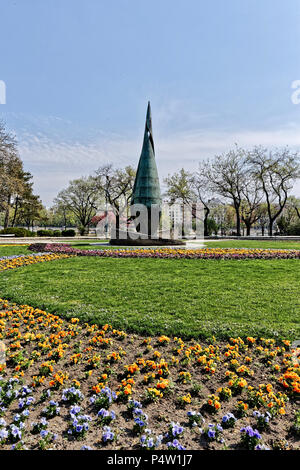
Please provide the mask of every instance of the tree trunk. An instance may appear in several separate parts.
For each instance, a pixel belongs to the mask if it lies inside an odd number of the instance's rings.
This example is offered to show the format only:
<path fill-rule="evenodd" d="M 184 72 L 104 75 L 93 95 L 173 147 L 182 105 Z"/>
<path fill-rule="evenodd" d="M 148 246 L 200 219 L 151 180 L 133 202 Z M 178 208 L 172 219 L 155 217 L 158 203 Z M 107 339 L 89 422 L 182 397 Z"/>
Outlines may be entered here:
<path fill-rule="evenodd" d="M 119 235 L 120 223 L 120 216 L 118 212 L 116 215 L 116 239 L 119 239 Z"/>
<path fill-rule="evenodd" d="M 182 236 L 184 239 L 185 235 L 185 215 L 184 204 L 184 200 L 182 203 Z"/>
<path fill-rule="evenodd" d="M 10 200 L 10 194 L 7 199 L 7 208 L 5 210 L 4 227 L 4 228 L 8 228 L 9 222 L 9 216 Z"/>
<path fill-rule="evenodd" d="M 241 236 L 241 222 L 239 210 L 239 207 L 235 207 L 236 213 L 236 228 L 237 236 Z"/>
<path fill-rule="evenodd" d="M 271 236 L 273 235 L 273 226 L 274 220 L 270 220 L 269 225 L 268 233 L 270 237 Z"/>
<path fill-rule="evenodd" d="M 16 218 L 18 209 L 18 204 L 19 200 L 17 196 L 15 203 L 14 212 L 12 223 L 11 226 L 14 227 L 15 225 Z"/>
<path fill-rule="evenodd" d="M 204 237 L 208 237 L 209 236 L 208 229 L 208 218 L 210 210 L 211 209 L 205 208 L 204 211 L 205 211 L 204 220 Z"/>

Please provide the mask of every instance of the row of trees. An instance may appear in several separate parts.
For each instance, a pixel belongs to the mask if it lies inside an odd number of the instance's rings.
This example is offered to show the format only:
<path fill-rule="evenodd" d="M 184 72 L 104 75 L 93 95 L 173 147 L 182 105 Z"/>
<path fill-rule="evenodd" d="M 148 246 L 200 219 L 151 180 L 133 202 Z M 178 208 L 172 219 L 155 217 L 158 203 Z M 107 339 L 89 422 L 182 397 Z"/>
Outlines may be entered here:
<path fill-rule="evenodd" d="M 217 226 L 211 222 L 216 218 L 220 219 L 217 209 L 214 205 L 214 200 L 217 196 L 223 202 L 224 220 L 234 219 L 236 236 L 240 236 L 242 224 L 246 227 L 246 234 L 250 235 L 251 227 L 259 222 L 263 232 L 267 226 L 269 235 L 273 234 L 275 221 L 279 221 L 284 215 L 288 207 L 293 207 L 296 215 L 300 215 L 299 199 L 288 197 L 295 182 L 300 176 L 300 165 L 298 153 L 292 152 L 287 148 L 270 151 L 262 147 L 256 147 L 251 150 L 245 150 L 236 146 L 233 150 L 209 160 L 201 162 L 196 172 L 192 173 L 182 169 L 178 172 L 168 176 L 164 181 L 167 189 L 164 195 L 171 203 L 180 201 L 184 204 L 192 204 L 196 201 L 202 201 L 204 208 L 204 231 L 206 236 Z M 135 175 L 135 170 L 129 166 L 124 169 L 115 169 L 110 165 L 104 165 L 97 170 L 94 175 L 71 182 L 68 188 L 60 192 L 55 201 L 56 208 L 61 210 L 65 208 L 73 213 L 75 218 L 79 221 L 81 232 L 84 233 L 95 215 L 100 205 L 104 206 L 105 200 L 114 210 L 118 224 L 118 217 L 121 210 L 120 199 L 126 204 L 130 201 Z"/>
<path fill-rule="evenodd" d="M 224 227 L 235 224 L 235 233 L 240 237 L 242 226 L 246 227 L 246 234 L 250 235 L 251 227 L 259 224 L 263 231 L 267 226 L 269 235 L 273 234 L 275 221 L 282 233 L 287 233 L 290 228 L 300 223 L 300 200 L 290 195 L 294 183 L 300 176 L 300 163 L 298 153 L 285 148 L 271 151 L 262 147 L 255 147 L 251 150 L 246 150 L 236 146 L 233 150 L 209 160 L 200 162 L 197 171 L 193 173 L 187 171 L 183 168 L 178 172 L 168 176 L 164 181 L 166 188 L 164 195 L 171 203 L 180 202 L 184 204 L 192 204 L 196 201 L 201 201 L 204 207 L 204 231 L 206 235 L 218 229 L 216 220 L 224 219 Z M 16 139 L 0 123 L 0 211 L 4 227 L 23 225 L 29 228 L 36 222 L 41 226 L 58 226 L 62 227 L 77 226 L 81 234 L 87 233 L 90 227 L 97 223 L 96 215 L 100 207 L 104 209 L 109 205 L 113 208 L 118 229 L 120 212 L 125 209 L 120 204 L 128 206 L 132 193 L 136 170 L 129 166 L 119 170 L 108 164 L 100 167 L 92 175 L 71 181 L 66 189 L 60 191 L 54 201 L 53 207 L 47 209 L 43 206 L 39 197 L 33 193 L 32 175 L 25 171 L 17 150 Z M 214 202 L 216 198 L 222 202 L 217 208 Z"/>
<path fill-rule="evenodd" d="M 93 175 L 71 181 L 68 187 L 60 192 L 54 201 L 54 207 L 56 211 L 65 211 L 73 214 L 73 217 L 77 220 L 79 230 L 82 235 L 88 231 L 90 226 L 97 224 L 97 220 L 96 215 L 100 207 L 104 209 L 109 206 L 113 208 L 116 219 L 116 228 L 119 229 L 120 219 L 120 215 L 124 209 L 124 206 L 128 207 L 132 193 L 135 176 L 135 171 L 130 165 L 122 169 L 115 169 L 111 164 L 104 165 L 97 169 Z"/>
<path fill-rule="evenodd" d="M 2 123 L 0 123 L 0 211 L 2 215 L 4 229 L 9 226 L 13 227 L 17 225 L 25 225 L 29 228 L 33 220 L 38 216 L 43 207 L 40 198 L 33 193 L 33 186 L 32 175 L 24 170 L 22 162 L 18 154 L 17 144 L 14 136 L 7 131 Z"/>
<path fill-rule="evenodd" d="M 93 220 L 100 206 L 105 204 L 104 200 L 113 207 L 118 217 L 121 210 L 120 203 L 122 195 L 128 203 L 131 196 L 135 175 L 135 170 L 129 166 L 123 169 L 115 169 L 110 165 L 104 165 L 97 170 L 94 175 L 73 180 L 66 189 L 59 192 L 52 207 L 48 209 L 43 206 L 39 196 L 33 193 L 33 178 L 31 174 L 24 170 L 23 164 L 18 154 L 17 142 L 14 136 L 5 129 L 4 125 L 0 122 L 0 223 L 4 228 L 20 226 L 26 226 L 29 230 L 36 224 L 45 228 L 51 226 L 58 227 L 77 226 L 81 234 L 88 232 L 90 225 L 96 225 L 97 221 Z"/>
<path fill-rule="evenodd" d="M 203 202 L 205 215 L 204 226 L 205 235 L 208 235 L 208 220 L 212 208 L 210 204 L 216 195 L 231 205 L 235 212 L 236 235 L 241 237 L 241 223 L 245 223 L 247 235 L 250 235 L 251 227 L 260 220 L 262 226 L 268 225 L 268 234 L 272 236 L 275 221 L 279 219 L 288 203 L 293 204 L 296 214 L 298 206 L 300 211 L 299 201 L 295 198 L 289 199 L 289 194 L 295 182 L 300 176 L 300 164 L 298 152 L 291 152 L 288 148 L 271 151 L 262 147 L 256 147 L 251 150 L 247 150 L 237 147 L 226 154 L 219 155 L 212 159 L 200 163 L 197 172 L 193 174 L 182 169 L 177 173 L 168 177 L 165 181 L 168 188 L 166 194 L 173 200 L 180 200 L 184 203 L 191 203 L 196 200 Z"/>

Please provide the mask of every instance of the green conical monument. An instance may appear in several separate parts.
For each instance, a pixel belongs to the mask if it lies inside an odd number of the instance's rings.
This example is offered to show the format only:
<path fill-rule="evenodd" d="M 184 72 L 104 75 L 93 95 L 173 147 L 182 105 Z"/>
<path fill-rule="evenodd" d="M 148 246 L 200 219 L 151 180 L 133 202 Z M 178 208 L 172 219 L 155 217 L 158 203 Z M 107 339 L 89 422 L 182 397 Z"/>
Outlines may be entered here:
<path fill-rule="evenodd" d="M 143 144 L 135 179 L 131 201 L 131 215 L 128 221 L 134 221 L 137 237 L 133 237 L 133 233 L 117 231 L 115 238 L 111 238 L 110 244 L 114 245 L 135 246 L 145 246 L 185 244 L 184 241 L 162 238 L 159 229 L 162 206 L 162 201 L 157 168 L 155 158 L 155 154 L 152 127 L 152 123 L 150 102 L 148 102 L 146 121 Z M 139 205 L 145 206 L 142 209 Z"/>
<path fill-rule="evenodd" d="M 149 208 L 153 205 L 157 205 L 161 206 L 162 199 L 161 198 L 160 187 L 157 168 L 155 158 L 154 143 L 153 139 L 151 111 L 150 103 L 149 101 L 147 111 L 143 145 L 141 154 L 138 166 L 131 200 L 131 204 L 142 204 Z"/>

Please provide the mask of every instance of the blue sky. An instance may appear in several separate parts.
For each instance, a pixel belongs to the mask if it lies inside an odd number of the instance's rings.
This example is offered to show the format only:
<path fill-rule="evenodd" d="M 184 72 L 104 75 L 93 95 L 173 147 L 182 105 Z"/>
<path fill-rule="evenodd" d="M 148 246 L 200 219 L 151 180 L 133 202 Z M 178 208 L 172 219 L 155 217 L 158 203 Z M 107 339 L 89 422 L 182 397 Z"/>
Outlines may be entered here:
<path fill-rule="evenodd" d="M 0 117 L 17 135 L 25 166 L 34 176 L 36 190 L 48 206 L 59 190 L 65 187 L 70 179 L 91 173 L 101 164 L 111 161 L 117 166 L 136 165 L 140 154 L 147 101 L 151 100 L 157 161 L 161 178 L 183 166 L 190 170 L 197 168 L 198 160 L 229 150 L 235 142 L 246 147 L 257 144 L 300 147 L 300 106 L 291 102 L 291 83 L 300 79 L 300 0 L 151 0 L 0 0 L 0 41 L 1 53 L 0 80 L 5 81 L 7 90 L 6 105 L 0 105 Z M 294 192 L 300 195 L 298 185 Z"/>

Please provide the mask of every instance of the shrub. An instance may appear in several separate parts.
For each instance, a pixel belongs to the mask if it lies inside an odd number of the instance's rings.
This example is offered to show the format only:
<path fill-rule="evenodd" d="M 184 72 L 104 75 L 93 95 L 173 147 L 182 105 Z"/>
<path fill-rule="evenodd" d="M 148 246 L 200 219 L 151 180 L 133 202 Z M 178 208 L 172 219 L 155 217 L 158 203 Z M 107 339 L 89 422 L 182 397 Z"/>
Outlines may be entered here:
<path fill-rule="evenodd" d="M 53 231 L 51 230 L 42 229 L 37 231 L 37 236 L 44 237 L 44 236 L 46 237 L 53 236 Z"/>
<path fill-rule="evenodd" d="M 16 236 L 14 237 L 29 237 L 34 236 L 34 233 L 30 231 L 25 228 L 21 227 L 9 227 L 11 228 L 6 228 L 0 231 L 1 234 L 12 234 Z"/>
<path fill-rule="evenodd" d="M 300 234 L 300 223 L 295 223 L 297 224 L 292 225 L 287 229 L 286 234 L 292 236 L 299 236 Z"/>
<path fill-rule="evenodd" d="M 281 217 L 277 223 L 279 230 L 280 231 L 274 234 L 277 235 L 297 236 L 299 236 L 300 234 L 300 222 L 292 223 L 288 223 L 288 221 L 284 218 L 286 217 Z"/>
<path fill-rule="evenodd" d="M 56 237 L 61 237 L 62 236 L 62 232 L 59 230 L 54 230 L 53 232 L 53 236 Z"/>
<path fill-rule="evenodd" d="M 207 221 L 207 226 L 208 236 L 211 236 L 212 234 L 216 235 L 218 234 L 219 226 L 215 221 L 214 219 L 210 218 L 208 218 Z"/>
<path fill-rule="evenodd" d="M 63 230 L 61 233 L 63 237 L 74 237 L 76 233 L 74 229 L 66 229 L 68 230 Z"/>
<path fill-rule="evenodd" d="M 88 231 L 87 227 L 85 227 L 81 225 L 78 228 L 78 230 L 81 236 L 83 236 L 87 234 L 88 232 Z"/>

